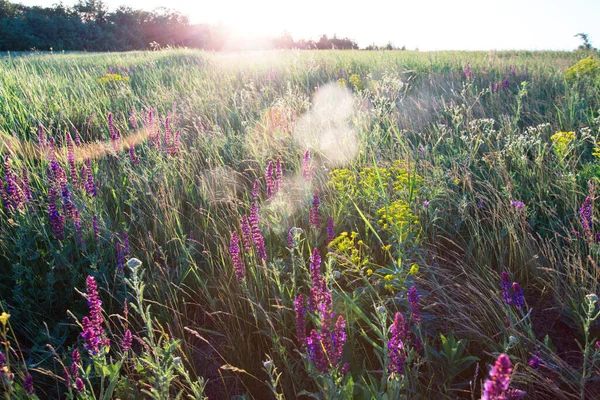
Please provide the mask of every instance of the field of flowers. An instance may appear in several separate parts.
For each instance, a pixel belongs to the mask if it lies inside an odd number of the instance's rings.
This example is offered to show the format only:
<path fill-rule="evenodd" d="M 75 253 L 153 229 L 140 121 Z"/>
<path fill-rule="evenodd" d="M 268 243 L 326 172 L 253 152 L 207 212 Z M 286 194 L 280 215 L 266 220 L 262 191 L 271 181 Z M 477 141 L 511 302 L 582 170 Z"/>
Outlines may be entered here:
<path fill-rule="evenodd" d="M 6 399 L 173 399 L 423 399 L 599 399 L 600 393 L 600 228 L 595 203 L 600 174 L 600 62 L 597 55 L 583 52 L 447 52 L 285 51 L 220 54 L 183 50 L 110 54 L 25 54 L 0 57 L 0 391 Z"/>

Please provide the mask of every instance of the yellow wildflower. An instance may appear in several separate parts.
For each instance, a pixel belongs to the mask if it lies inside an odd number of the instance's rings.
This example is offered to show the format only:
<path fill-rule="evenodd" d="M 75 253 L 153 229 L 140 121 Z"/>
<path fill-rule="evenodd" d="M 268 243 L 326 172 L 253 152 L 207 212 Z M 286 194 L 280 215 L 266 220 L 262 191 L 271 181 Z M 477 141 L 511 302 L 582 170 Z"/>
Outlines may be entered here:
<path fill-rule="evenodd" d="M 0 322 L 4 327 L 7 323 L 9 318 L 10 318 L 10 314 L 3 312 L 0 316 Z"/>

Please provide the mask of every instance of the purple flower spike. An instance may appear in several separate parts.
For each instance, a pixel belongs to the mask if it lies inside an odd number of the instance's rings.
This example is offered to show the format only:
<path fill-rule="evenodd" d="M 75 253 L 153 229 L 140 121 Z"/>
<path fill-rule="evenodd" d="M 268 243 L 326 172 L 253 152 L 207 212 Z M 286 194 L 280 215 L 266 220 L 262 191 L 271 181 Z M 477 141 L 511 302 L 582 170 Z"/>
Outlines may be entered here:
<path fill-rule="evenodd" d="M 303 157 L 302 172 L 302 176 L 305 182 L 311 182 L 313 177 L 314 172 L 314 168 L 311 167 L 311 157 L 310 150 L 306 150 Z"/>
<path fill-rule="evenodd" d="M 413 286 L 409 289 L 408 294 L 408 300 L 410 304 L 412 313 L 413 320 L 416 324 L 421 322 L 420 307 L 418 303 L 419 298 L 418 293 L 415 286 Z"/>
<path fill-rule="evenodd" d="M 388 370 L 393 373 L 401 374 L 404 370 L 404 365 L 406 361 L 406 357 L 404 353 L 404 345 L 403 341 L 405 340 L 406 336 L 405 324 L 403 316 L 400 312 L 397 312 L 395 316 L 393 324 L 390 331 L 391 337 L 388 343 L 388 351 L 389 359 Z"/>
<path fill-rule="evenodd" d="M 121 346 L 123 353 L 127 353 L 127 351 L 131 348 L 132 344 L 132 334 L 130 330 L 128 328 L 125 333 L 122 341 Z"/>
<path fill-rule="evenodd" d="M 274 196 L 275 192 L 275 181 L 273 175 L 273 164 L 270 160 L 267 166 L 265 174 L 266 188 L 267 198 L 271 199 Z"/>
<path fill-rule="evenodd" d="M 304 300 L 302 294 L 299 294 L 294 302 L 294 308 L 296 316 L 296 325 L 298 342 L 302 348 L 306 345 L 306 323 L 305 318 L 306 310 L 304 304 Z"/>
<path fill-rule="evenodd" d="M 329 244 L 335 237 L 335 233 L 334 220 L 332 216 L 331 215 L 328 219 L 327 226 L 327 235 L 326 244 Z"/>
<path fill-rule="evenodd" d="M 525 302 L 523 291 L 521 289 L 519 283 L 515 282 L 514 281 L 512 285 L 513 289 L 513 303 L 515 307 L 520 308 L 524 306 Z"/>
<path fill-rule="evenodd" d="M 238 235 L 236 231 L 231 231 L 229 252 L 231 256 L 233 263 L 236 276 L 241 281 L 244 277 L 245 267 L 242 259 L 240 254 L 239 239 Z"/>
<path fill-rule="evenodd" d="M 34 394 L 35 390 L 33 384 L 33 378 L 31 375 L 27 375 L 25 379 L 24 380 L 23 386 L 26 393 L 30 396 Z"/>
<path fill-rule="evenodd" d="M 483 387 L 482 400 L 516 400 L 524 397 L 526 393 L 520 390 L 514 389 L 509 389 L 511 379 L 512 367 L 509 357 L 505 354 L 501 354 L 490 371 L 489 377 L 485 382 Z"/>
<path fill-rule="evenodd" d="M 98 355 L 103 348 L 109 346 L 110 342 L 106 336 L 105 332 L 102 326 L 103 322 L 102 309 L 102 302 L 99 297 L 95 279 L 91 276 L 88 276 L 86 283 L 86 290 L 89 310 L 89 316 L 84 317 L 82 320 L 83 331 L 81 335 L 84 340 L 86 349 L 93 355 Z"/>
<path fill-rule="evenodd" d="M 318 193 L 318 191 L 315 191 L 312 202 L 311 203 L 311 207 L 309 213 L 309 219 L 310 225 L 316 228 L 320 228 L 320 213 L 319 209 L 320 201 Z"/>

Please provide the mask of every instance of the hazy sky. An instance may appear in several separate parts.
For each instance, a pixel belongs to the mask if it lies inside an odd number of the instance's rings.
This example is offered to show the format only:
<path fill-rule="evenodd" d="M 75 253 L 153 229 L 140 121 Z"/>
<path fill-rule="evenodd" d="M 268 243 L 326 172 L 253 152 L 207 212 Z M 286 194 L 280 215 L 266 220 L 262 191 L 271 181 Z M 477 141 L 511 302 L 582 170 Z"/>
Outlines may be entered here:
<path fill-rule="evenodd" d="M 286 30 L 295 38 L 318 38 L 320 34 L 347 36 L 354 39 L 363 47 L 371 43 L 383 44 L 389 41 L 398 46 L 406 45 L 408 49 L 433 50 L 453 49 L 464 50 L 517 49 L 545 49 L 572 50 L 582 42 L 573 35 L 580 32 L 587 33 L 595 47 L 600 47 L 600 0 L 513 0 L 497 1 L 475 0 L 426 0 L 416 1 L 388 0 L 346 1 L 310 0 L 289 1 L 284 0 L 103 0 L 111 10 L 121 5 L 150 10 L 157 7 L 165 6 L 176 9 L 188 15 L 193 22 L 221 23 L 243 35 L 276 35 Z M 58 0 L 22 0 L 17 2 L 29 5 L 53 5 Z M 75 4 L 75 0 L 64 0 L 65 5 Z"/>

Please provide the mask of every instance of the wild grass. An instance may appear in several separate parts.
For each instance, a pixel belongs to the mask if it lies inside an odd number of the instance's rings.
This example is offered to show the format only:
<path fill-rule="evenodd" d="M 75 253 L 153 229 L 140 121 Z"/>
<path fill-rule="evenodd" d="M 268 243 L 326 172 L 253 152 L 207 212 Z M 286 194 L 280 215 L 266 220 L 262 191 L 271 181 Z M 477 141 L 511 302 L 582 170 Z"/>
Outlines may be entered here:
<path fill-rule="evenodd" d="M 6 394 L 27 397 L 23 381 L 32 374 L 38 398 L 168 398 L 178 396 L 220 398 L 480 398 L 489 365 L 506 352 L 514 368 L 511 386 L 527 392 L 528 398 L 584 399 L 599 396 L 596 305 L 590 294 L 598 294 L 599 248 L 596 238 L 595 188 L 600 172 L 596 147 L 600 139 L 600 78 L 588 64 L 565 75 L 565 71 L 590 54 L 575 52 L 450 52 L 284 51 L 217 54 L 183 49 L 157 52 L 7 56 L 0 60 L 0 150 L 4 161 L 0 215 L 0 301 L 8 317 L 2 330 L 8 364 L 2 377 Z M 335 318 L 344 317 L 346 337 L 340 363 L 320 369 L 309 346 L 298 342 L 296 300 L 299 293 L 308 300 L 318 280 L 311 265 L 314 248 L 323 260 L 320 268 Z M 101 354 L 86 353 L 80 320 L 88 313 L 84 293 L 89 275 L 97 280 L 110 348 Z M 391 327 L 398 311 L 407 322 L 408 334 L 403 339 L 404 370 L 392 371 Z M 243 217 L 257 215 L 266 250 L 266 261 L 255 246 L 244 247 Z M 521 308 L 503 301 L 502 271 L 521 286 L 526 302 Z M 86 377 L 85 391 L 77 391 L 75 377 L 63 379 L 61 363 L 70 368 L 75 347 L 84 355 L 79 374 Z M 277 193 L 268 197 L 265 170 L 279 158 L 283 170 Z M 329 320 L 308 302 L 306 335 Z M 236 276 L 230 233 L 237 232 L 244 278 Z M 64 220 L 64 238 L 57 234 L 50 216 L 53 205 Z M 308 219 L 316 194 L 319 198 L 319 228 Z M 126 352 L 119 346 L 127 328 L 133 333 L 133 347 Z M 582 204 L 589 195 L 593 215 L 582 222 Z M 406 293 L 414 286 L 419 294 L 420 315 Z M 332 238 L 326 227 L 331 216 L 335 225 Z M 91 184 L 81 171 L 91 171 Z M 95 197 L 84 182 L 98 190 Z"/>

